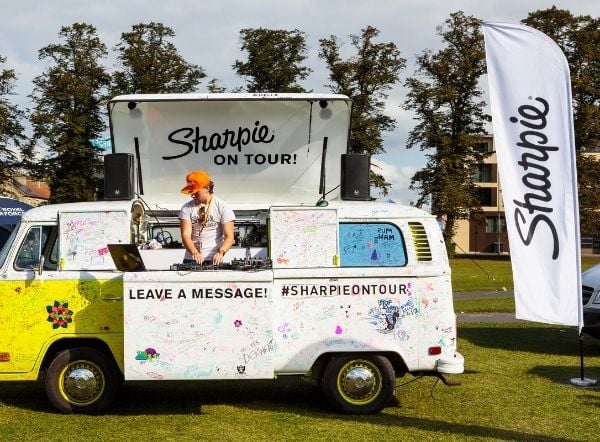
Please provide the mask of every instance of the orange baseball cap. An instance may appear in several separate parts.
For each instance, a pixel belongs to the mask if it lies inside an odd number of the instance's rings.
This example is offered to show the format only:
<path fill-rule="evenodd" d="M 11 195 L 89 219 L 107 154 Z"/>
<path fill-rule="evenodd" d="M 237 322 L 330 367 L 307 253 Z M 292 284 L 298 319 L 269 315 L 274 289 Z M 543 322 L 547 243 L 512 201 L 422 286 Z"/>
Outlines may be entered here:
<path fill-rule="evenodd" d="M 206 172 L 202 170 L 198 170 L 190 172 L 186 175 L 186 179 L 187 185 L 181 189 L 181 193 L 190 195 L 196 193 L 201 189 L 207 186 L 211 180 L 210 176 Z"/>

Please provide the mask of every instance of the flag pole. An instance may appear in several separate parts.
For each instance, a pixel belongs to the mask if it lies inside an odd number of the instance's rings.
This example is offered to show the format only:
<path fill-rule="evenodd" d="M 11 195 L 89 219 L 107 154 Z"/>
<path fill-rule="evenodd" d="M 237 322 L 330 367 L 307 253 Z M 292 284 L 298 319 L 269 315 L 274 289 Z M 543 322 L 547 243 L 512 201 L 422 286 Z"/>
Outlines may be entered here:
<path fill-rule="evenodd" d="M 583 343 L 583 337 L 582 328 L 579 331 L 579 337 L 580 359 L 580 378 L 571 378 L 571 384 L 580 387 L 590 387 L 595 386 L 598 382 L 594 379 L 584 377 L 584 366 Z"/>

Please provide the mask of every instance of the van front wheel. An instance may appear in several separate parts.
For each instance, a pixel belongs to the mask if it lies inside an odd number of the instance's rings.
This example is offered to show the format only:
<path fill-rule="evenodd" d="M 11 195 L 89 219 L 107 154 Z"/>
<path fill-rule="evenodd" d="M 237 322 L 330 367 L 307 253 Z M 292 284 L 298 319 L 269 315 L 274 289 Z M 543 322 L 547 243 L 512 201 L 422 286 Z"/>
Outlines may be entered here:
<path fill-rule="evenodd" d="M 394 393 L 395 379 L 394 368 L 386 357 L 368 354 L 337 355 L 326 366 L 323 376 L 323 389 L 326 397 L 334 409 L 341 412 L 355 414 L 372 414 L 377 413 L 390 403 Z"/>
<path fill-rule="evenodd" d="M 67 414 L 75 413 L 96 414 L 106 410 L 113 402 L 116 397 L 120 383 L 120 375 L 113 361 L 100 351 L 92 348 L 81 347 L 64 350 L 57 354 L 49 366 L 45 378 L 45 389 L 49 400 L 58 411 Z"/>

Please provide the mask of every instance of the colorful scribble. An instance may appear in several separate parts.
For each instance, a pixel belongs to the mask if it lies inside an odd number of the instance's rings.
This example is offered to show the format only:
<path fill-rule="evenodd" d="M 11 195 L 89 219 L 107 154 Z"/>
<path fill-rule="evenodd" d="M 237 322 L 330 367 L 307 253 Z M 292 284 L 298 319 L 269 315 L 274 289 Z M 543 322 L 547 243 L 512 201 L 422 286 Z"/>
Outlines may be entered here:
<path fill-rule="evenodd" d="M 196 365 L 190 365 L 185 370 L 185 376 L 188 378 L 200 378 L 207 377 L 211 376 L 215 367 L 211 366 L 202 368 Z M 219 371 L 218 367 L 215 371 Z"/>
<path fill-rule="evenodd" d="M 147 372 L 148 377 L 150 378 L 159 380 L 164 379 L 164 376 L 158 373 L 154 372 Z"/>
<path fill-rule="evenodd" d="M 55 301 L 53 306 L 47 306 L 46 310 L 49 315 L 47 321 L 52 323 L 53 330 L 60 327 L 67 328 L 68 324 L 72 322 L 72 318 L 73 312 L 68 307 L 68 302 L 60 303 L 59 301 Z"/>
<path fill-rule="evenodd" d="M 418 310 L 417 309 L 412 299 L 409 299 L 408 301 L 400 306 L 400 308 L 403 314 L 403 316 L 407 316 L 411 315 L 416 314 Z"/>
<path fill-rule="evenodd" d="M 346 319 L 349 319 L 350 317 L 350 310 L 352 306 L 350 305 L 344 306 L 346 305 L 340 305 L 340 309 L 343 309 L 345 314 Z"/>
<path fill-rule="evenodd" d="M 391 315 L 386 315 L 385 319 L 387 324 L 386 329 L 389 330 L 393 330 L 400 315 L 398 311 L 394 311 Z"/>
<path fill-rule="evenodd" d="M 406 317 L 408 309 L 406 305 L 413 305 L 412 300 L 409 301 L 401 306 L 395 305 L 391 299 L 380 299 L 378 302 L 378 306 L 370 309 L 368 315 L 370 318 L 370 322 L 377 327 L 379 332 L 384 333 L 391 333 L 399 327 L 402 322 L 402 318 Z"/>
<path fill-rule="evenodd" d="M 288 323 L 286 322 L 278 326 L 278 330 L 281 335 L 282 338 L 284 339 L 288 339 L 291 329 Z"/>
<path fill-rule="evenodd" d="M 396 333 L 395 337 L 400 341 L 404 342 L 409 340 L 410 339 L 410 335 L 408 334 L 406 330 L 398 330 Z"/>
<path fill-rule="evenodd" d="M 234 325 L 236 328 L 240 328 L 243 325 L 241 320 L 237 319 L 234 321 Z"/>
<path fill-rule="evenodd" d="M 158 359 L 160 355 L 154 348 L 148 348 L 143 351 L 138 351 L 135 360 L 152 362 Z"/>

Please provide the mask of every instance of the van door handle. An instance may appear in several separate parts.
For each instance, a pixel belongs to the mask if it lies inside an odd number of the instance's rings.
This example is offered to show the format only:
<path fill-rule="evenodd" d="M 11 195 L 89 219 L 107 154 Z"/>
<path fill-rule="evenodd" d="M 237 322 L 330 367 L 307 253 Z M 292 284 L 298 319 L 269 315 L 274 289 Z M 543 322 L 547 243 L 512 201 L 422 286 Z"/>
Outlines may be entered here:
<path fill-rule="evenodd" d="M 103 300 L 108 301 L 121 301 L 122 299 L 122 297 L 120 296 L 106 296 L 108 297 L 104 297 Z"/>

